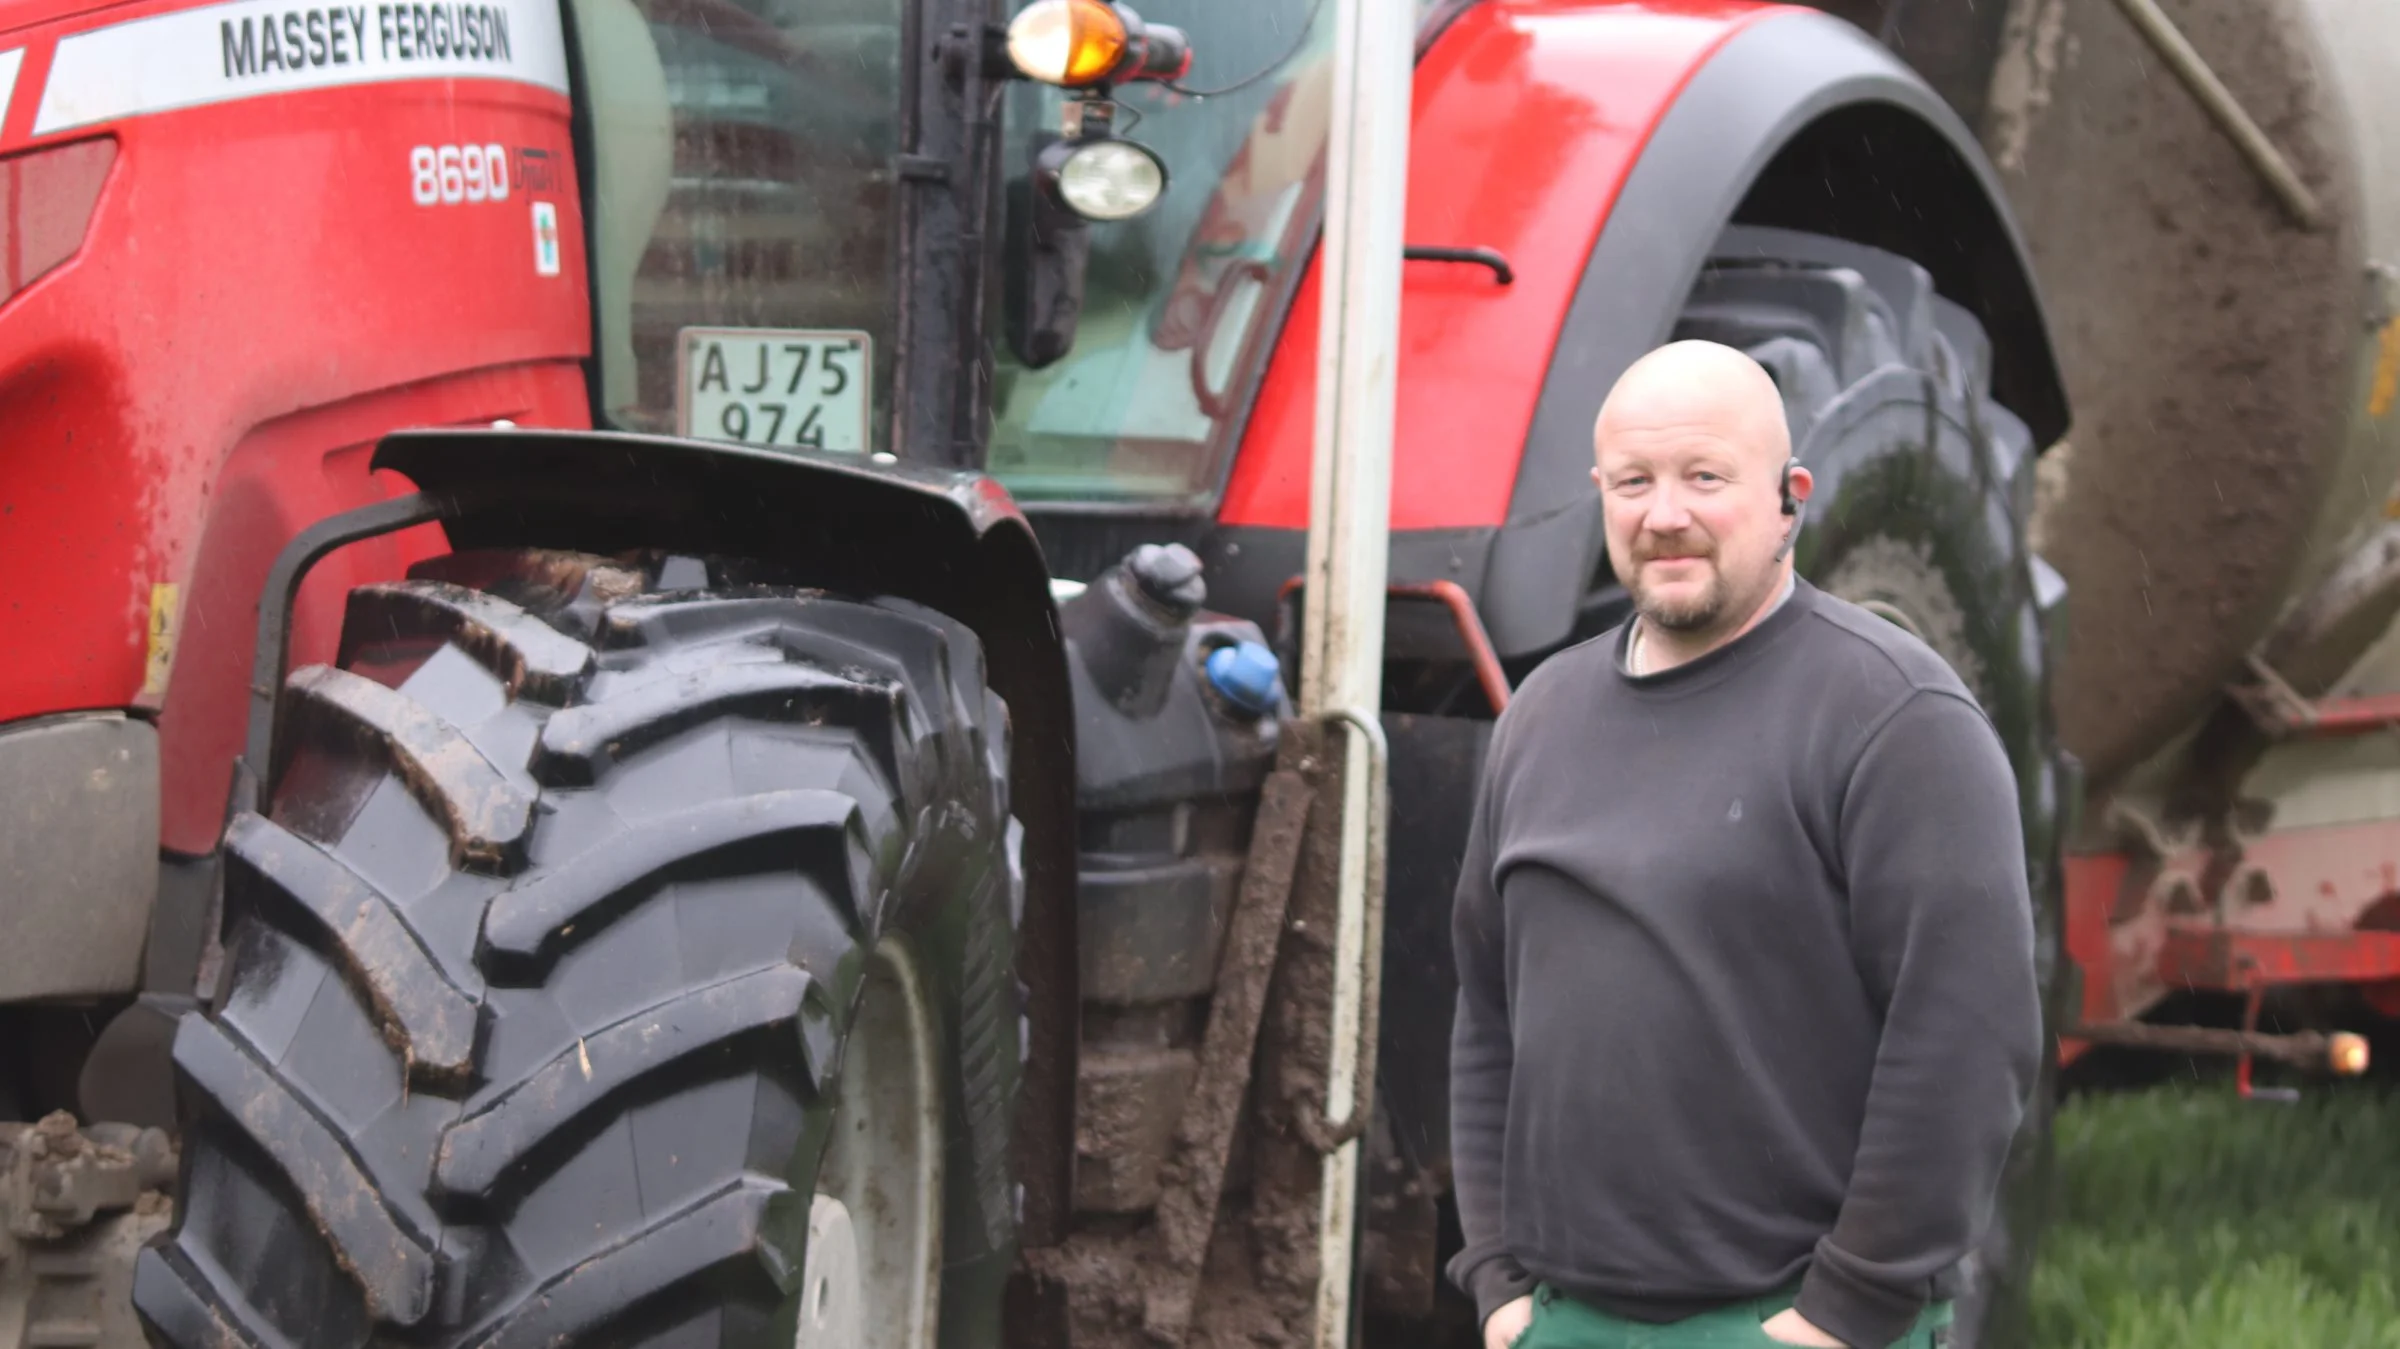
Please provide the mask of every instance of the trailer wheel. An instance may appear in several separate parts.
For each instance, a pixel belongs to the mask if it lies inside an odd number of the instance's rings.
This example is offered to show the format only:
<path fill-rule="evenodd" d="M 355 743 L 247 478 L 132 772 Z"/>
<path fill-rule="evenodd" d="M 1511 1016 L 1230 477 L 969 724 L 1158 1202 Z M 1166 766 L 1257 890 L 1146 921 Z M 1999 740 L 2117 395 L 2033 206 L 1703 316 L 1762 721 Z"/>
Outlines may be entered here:
<path fill-rule="evenodd" d="M 1934 293 L 1926 272 L 1905 258 L 1856 243 L 1785 230 L 1736 226 L 1726 231 L 1690 298 L 1674 336 L 1717 341 L 1747 351 L 1770 371 L 1784 394 L 1796 454 L 1818 483 L 1795 550 L 1796 566 L 1815 584 L 1903 626 L 1945 658 L 1992 717 L 2018 774 L 2044 1004 L 2055 1009 L 2065 964 L 2059 850 L 2070 783 L 2049 704 L 2049 672 L 2066 586 L 2028 544 L 2036 460 L 2029 430 L 1989 394 L 1990 346 L 1974 315 Z M 2048 1054 L 2010 1155 L 1987 1239 L 1969 1261 L 1955 1330 L 1962 1349 L 1998 1349 L 2027 1342 L 2026 1302 L 2049 1181 L 2056 1064 Z"/>
<path fill-rule="evenodd" d="M 1023 884 L 1008 797 L 1006 708 L 984 685 L 981 650 L 965 626 L 914 604 L 761 583 L 708 589 L 701 561 L 517 553 L 452 555 L 350 597 L 338 663 L 294 671 L 283 693 L 271 807 L 232 822 L 225 841 L 229 961 L 211 1010 L 186 1016 L 174 1044 L 186 1133 L 175 1227 L 136 1267 L 135 1304 L 154 1343 L 174 1346 L 869 1345 L 911 1349 L 992 1341 L 1015 1240 L 1015 1190 L 1006 1166 L 1023 1041 L 1014 951 Z"/>

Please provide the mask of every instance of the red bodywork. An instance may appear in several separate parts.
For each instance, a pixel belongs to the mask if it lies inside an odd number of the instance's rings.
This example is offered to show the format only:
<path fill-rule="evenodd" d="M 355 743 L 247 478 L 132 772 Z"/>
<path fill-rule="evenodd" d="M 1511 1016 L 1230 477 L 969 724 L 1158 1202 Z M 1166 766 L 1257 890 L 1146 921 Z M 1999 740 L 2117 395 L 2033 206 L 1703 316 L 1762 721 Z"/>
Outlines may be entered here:
<path fill-rule="evenodd" d="M 0 49 L 25 53 L 0 128 L 0 167 L 14 173 L 42 148 L 107 137 L 115 154 L 74 256 L 0 306 L 0 554 L 9 564 L 8 604 L 0 609 L 0 722 L 80 709 L 155 709 L 161 731 L 164 845 L 197 854 L 215 846 L 254 653 L 257 597 L 271 558 L 300 527 L 406 488 L 365 470 L 372 442 L 398 427 L 492 422 L 568 427 L 589 425 L 582 368 L 590 327 L 565 93 L 512 78 L 399 78 L 286 92 L 243 93 L 35 135 L 50 89 L 58 41 L 198 6 L 143 1 L 70 16 L 64 3 L 10 5 Z M 295 615 L 294 662 L 331 660 L 344 592 L 444 546 L 430 527 L 340 551 L 311 575 Z M 503 146 L 513 179 L 506 200 L 418 205 L 411 161 L 417 146 Z M 536 200 L 551 203 L 560 265 L 548 276 L 537 271 Z M 538 185 L 514 169 L 526 150 L 546 154 L 550 172 Z M 145 72 L 127 75 L 136 102 L 163 86 Z M 373 4 L 355 7 L 366 42 L 379 43 Z"/>
<path fill-rule="evenodd" d="M 1552 348 L 1614 199 L 1656 126 L 1694 72 L 1745 23 L 1785 7 L 1720 0 L 1603 5 L 1487 0 L 1462 14 L 1419 62 L 1414 80 L 1405 240 L 1412 244 L 1492 247 L 1509 259 L 1515 281 L 1501 287 L 1485 269 L 1424 262 L 1406 263 L 1398 347 L 1391 527 L 1400 531 L 1504 524 Z M 1307 528 L 1322 269 L 1310 260 L 1266 375 L 1217 517 L 1222 525 Z"/>

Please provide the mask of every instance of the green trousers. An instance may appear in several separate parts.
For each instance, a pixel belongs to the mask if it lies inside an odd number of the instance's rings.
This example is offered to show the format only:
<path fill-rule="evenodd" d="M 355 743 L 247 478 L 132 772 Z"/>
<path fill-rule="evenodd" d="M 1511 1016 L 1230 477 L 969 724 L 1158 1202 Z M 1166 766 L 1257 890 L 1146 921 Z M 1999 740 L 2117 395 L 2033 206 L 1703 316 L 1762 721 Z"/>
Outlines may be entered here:
<path fill-rule="evenodd" d="M 1533 1322 L 1511 1349 L 1759 1349 L 1779 1343 L 1764 1333 L 1763 1323 L 1792 1305 L 1797 1288 L 1668 1323 L 1648 1323 L 1618 1318 L 1558 1293 L 1546 1283 L 1536 1286 Z M 1949 1343 L 1954 1306 L 1946 1301 L 1930 1304 L 1904 1337 L 1890 1346 L 1853 1346 L 1857 1349 L 1941 1349 Z"/>

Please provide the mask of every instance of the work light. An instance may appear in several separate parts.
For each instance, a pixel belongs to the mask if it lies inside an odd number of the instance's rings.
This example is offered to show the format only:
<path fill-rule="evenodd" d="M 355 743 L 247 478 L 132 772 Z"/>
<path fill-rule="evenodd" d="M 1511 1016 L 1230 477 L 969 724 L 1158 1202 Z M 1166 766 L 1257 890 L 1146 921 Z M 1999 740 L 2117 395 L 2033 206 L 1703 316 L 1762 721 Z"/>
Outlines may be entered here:
<path fill-rule="evenodd" d="M 1094 221 L 1123 221 L 1143 214 L 1164 194 L 1167 173 L 1159 157 L 1147 148 L 1129 140 L 1113 139 L 1056 142 L 1054 162 L 1043 165 L 1060 201 L 1079 216 Z"/>

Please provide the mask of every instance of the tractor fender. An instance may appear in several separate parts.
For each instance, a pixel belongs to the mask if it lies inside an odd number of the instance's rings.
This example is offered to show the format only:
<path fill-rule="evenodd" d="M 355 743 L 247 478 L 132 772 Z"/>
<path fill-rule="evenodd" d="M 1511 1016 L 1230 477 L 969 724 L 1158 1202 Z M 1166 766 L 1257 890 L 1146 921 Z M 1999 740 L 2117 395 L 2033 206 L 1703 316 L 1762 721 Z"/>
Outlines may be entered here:
<path fill-rule="evenodd" d="M 1739 27 L 1698 64 L 1652 130 L 1599 231 L 1551 353 L 1504 521 L 1494 541 L 1480 598 L 1487 625 L 1504 654 L 1539 650 L 1565 637 L 1603 548 L 1597 502 L 1588 480 L 1593 420 L 1613 381 L 1641 354 L 1665 342 L 1704 261 L 1728 223 L 1785 227 L 1866 244 L 1915 260 L 1931 274 L 1936 291 L 1976 315 L 1992 339 L 1992 396 L 2026 423 L 2040 449 L 2064 434 L 2070 412 L 2030 257 L 1999 180 L 1974 134 L 1920 76 L 1857 27 L 1818 11 L 1777 8 Z"/>
<path fill-rule="evenodd" d="M 2045 447 L 2063 433 L 2069 410 L 2031 264 L 1996 175 L 1971 130 L 1928 83 L 1852 23 L 1801 6 L 1674 0 L 1638 5 L 1550 0 L 1485 0 L 1454 13 L 1424 48 L 1415 75 L 1405 236 L 1408 245 L 1486 247 L 1508 260 L 1510 279 L 1451 262 L 1411 261 L 1403 272 L 1393 427 L 1392 581 L 1452 580 L 1473 594 L 1502 657 L 1531 660 L 1569 640 L 1604 576 L 1598 500 L 1589 480 L 1592 423 L 1611 383 L 1639 355 L 1664 341 L 1720 232 L 1731 223 L 1779 226 L 1869 245 L 1918 260 L 1943 296 L 1972 312 L 1993 340 L 1993 391 Z M 1304 569 L 1323 276 L 1320 257 L 1306 264 L 1247 420 L 1204 551 L 1217 607 L 1268 623 L 1281 585 Z"/>
<path fill-rule="evenodd" d="M 1015 502 L 998 482 L 978 472 L 870 462 L 829 452 L 763 451 L 736 445 L 624 433 L 465 429 L 397 432 L 377 444 L 371 466 L 396 471 L 424 492 L 507 502 L 443 521 L 453 550 L 530 546 L 607 554 L 637 548 L 733 556 L 800 568 L 825 589 L 914 600 L 968 624 L 981 641 L 989 685 L 1007 703 L 1011 807 L 1021 823 L 1025 892 L 1018 965 L 1029 1023 L 1017 1148 L 1024 1191 L 1022 1241 L 1031 1248 L 1063 1239 L 1069 1194 L 1079 991 L 1076 919 L 1075 728 L 1065 650 L 1044 558 Z"/>

